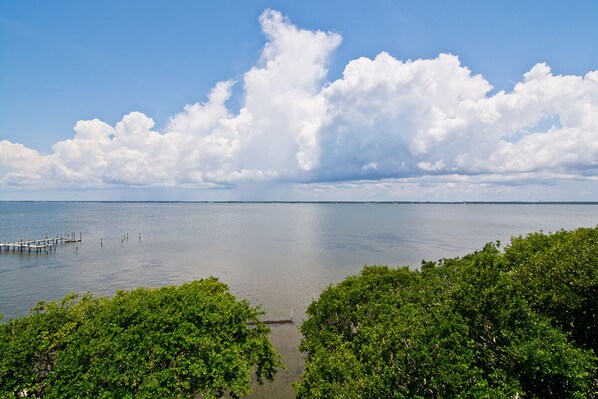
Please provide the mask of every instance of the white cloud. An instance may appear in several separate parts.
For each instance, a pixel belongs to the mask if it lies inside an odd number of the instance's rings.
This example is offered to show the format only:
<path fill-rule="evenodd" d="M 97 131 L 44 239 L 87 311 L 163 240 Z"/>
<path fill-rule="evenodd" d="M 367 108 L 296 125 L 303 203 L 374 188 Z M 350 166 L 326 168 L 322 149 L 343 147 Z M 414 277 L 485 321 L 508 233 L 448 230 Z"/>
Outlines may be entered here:
<path fill-rule="evenodd" d="M 472 76 L 468 69 L 460 65 L 458 57 L 442 54 L 433 60 L 419 60 L 404 63 L 383 52 L 374 59 L 353 60 L 346 68 L 342 78 L 323 90 L 329 104 L 328 123 L 321 131 L 322 151 L 328 154 L 326 169 L 329 180 L 334 180 L 335 175 L 354 179 L 411 176 L 433 173 L 497 174 L 551 170 L 556 171 L 595 168 L 598 161 L 598 133 L 596 121 L 598 111 L 596 71 L 583 78 L 575 76 L 553 76 L 547 64 L 539 64 L 533 67 L 511 93 L 500 92 L 492 96 L 486 95 L 493 87 L 479 75 Z M 526 132 L 526 128 L 535 126 L 546 117 L 556 117 L 561 124 L 558 128 L 553 126 L 544 131 Z M 361 166 L 372 162 L 379 164 L 374 172 Z M 522 136 L 513 141 L 517 133 Z"/>
<path fill-rule="evenodd" d="M 460 142 L 466 139 L 467 128 L 476 122 L 476 117 L 494 120 L 496 116 L 479 111 L 479 102 L 486 99 L 485 94 L 492 88 L 480 75 L 472 76 L 467 68 L 461 67 L 457 57 L 445 53 L 434 59 L 402 62 L 385 53 L 381 53 L 374 60 L 363 58 L 350 62 L 345 69 L 343 77 L 322 91 L 329 107 L 327 123 L 320 132 L 322 151 L 328 155 L 325 165 L 329 180 L 339 175 L 349 178 L 370 178 L 406 176 L 420 173 L 417 165 L 435 164 L 447 155 L 454 159 L 454 153 L 462 148 Z M 379 166 L 373 175 L 362 170 L 361 166 L 375 161 Z"/>
<path fill-rule="evenodd" d="M 12 143 L 3 139 L 0 143 L 0 171 L 2 174 L 2 185 L 12 185 L 17 186 L 37 183 L 42 176 L 40 172 L 49 168 L 51 163 L 49 157 L 41 155 L 37 151 L 27 148 L 21 144 L 17 143 Z"/>
<path fill-rule="evenodd" d="M 181 113 L 173 116 L 162 132 L 154 131 L 154 120 L 140 112 L 131 112 L 114 126 L 95 120 L 76 122 L 74 138 L 56 143 L 47 155 L 6 140 L 0 141 L 0 182 L 3 186 L 68 187 L 81 186 L 103 188 L 122 186 L 146 187 L 231 187 L 255 184 L 279 184 L 308 183 L 319 189 L 329 184 L 351 184 L 357 181 L 359 187 L 413 186 L 427 181 L 439 190 L 460 190 L 465 193 L 472 187 L 511 191 L 513 184 L 545 183 L 548 177 L 561 181 L 585 181 L 598 173 L 598 70 L 582 76 L 553 75 L 548 65 L 540 63 L 532 67 L 512 91 L 489 95 L 493 87 L 483 77 L 462 66 L 457 56 L 442 53 L 437 58 L 402 61 L 382 51 L 374 59 L 360 58 L 347 63 L 342 78 L 330 83 L 325 81 L 329 59 L 341 43 L 341 37 L 335 33 L 299 29 L 277 11 L 267 10 L 259 18 L 266 40 L 259 63 L 244 74 L 242 82 L 224 81 L 216 84 L 205 102 L 187 105 Z M 244 99 L 240 112 L 232 113 L 226 104 L 234 84 L 242 84 Z"/>

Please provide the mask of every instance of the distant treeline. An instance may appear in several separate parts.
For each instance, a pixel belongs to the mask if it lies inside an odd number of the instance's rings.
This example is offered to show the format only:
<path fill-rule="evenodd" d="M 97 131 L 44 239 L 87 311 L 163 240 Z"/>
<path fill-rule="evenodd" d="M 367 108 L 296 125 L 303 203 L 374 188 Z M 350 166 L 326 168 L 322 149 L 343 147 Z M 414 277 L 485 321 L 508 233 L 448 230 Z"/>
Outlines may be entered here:
<path fill-rule="evenodd" d="M 293 201 L 270 201 L 266 200 L 240 201 L 225 200 L 221 201 L 143 201 L 124 200 L 114 201 L 82 200 L 63 200 L 50 201 L 46 200 L 42 201 L 32 200 L 8 201 L 0 200 L 0 203 L 4 202 L 9 203 L 105 203 L 136 203 L 178 204 L 176 203 L 189 204 L 197 203 L 202 204 L 234 204 L 450 204 L 469 204 L 522 205 L 598 205 L 598 201 L 383 201 Z"/>

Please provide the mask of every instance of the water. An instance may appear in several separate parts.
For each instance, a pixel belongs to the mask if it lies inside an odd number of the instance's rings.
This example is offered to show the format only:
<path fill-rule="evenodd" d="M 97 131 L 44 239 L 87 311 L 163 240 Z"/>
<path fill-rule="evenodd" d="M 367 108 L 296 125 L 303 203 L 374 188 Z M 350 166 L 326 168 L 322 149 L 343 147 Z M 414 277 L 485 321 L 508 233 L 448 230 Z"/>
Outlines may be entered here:
<path fill-rule="evenodd" d="M 506 243 L 511 236 L 541 230 L 546 231 L 598 225 L 598 205 L 464 204 L 444 204 L 198 203 L 130 203 L 0 202 L 0 242 L 41 238 L 71 231 L 82 234 L 83 242 L 78 245 L 66 243 L 50 254 L 0 254 L 0 313 L 9 318 L 25 315 L 37 301 L 60 298 L 69 292 L 91 292 L 97 295 L 112 295 L 116 289 L 132 289 L 140 286 L 155 287 L 215 276 L 227 284 L 237 297 L 263 307 L 269 319 L 287 319 L 292 309 L 295 321 L 301 319 L 307 306 L 326 287 L 360 271 L 364 264 L 410 265 L 417 268 L 423 259 L 432 260 L 463 255 L 481 247 L 487 242 L 500 240 Z M 273 327 L 272 340 L 284 355 L 288 369 L 277 376 L 276 383 L 257 388 L 255 397 L 292 397 L 290 382 L 299 378 L 302 364 L 297 347 L 300 338 L 297 324 Z M 123 233 L 128 233 L 128 240 L 120 242 Z"/>

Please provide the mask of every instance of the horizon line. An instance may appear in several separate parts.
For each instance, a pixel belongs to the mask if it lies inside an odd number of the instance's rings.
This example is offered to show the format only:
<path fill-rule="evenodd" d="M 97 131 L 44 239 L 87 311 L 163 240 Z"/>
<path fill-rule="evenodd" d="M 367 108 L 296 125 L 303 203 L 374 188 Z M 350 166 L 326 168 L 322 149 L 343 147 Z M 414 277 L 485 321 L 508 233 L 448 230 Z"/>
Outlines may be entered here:
<path fill-rule="evenodd" d="M 250 204 L 443 204 L 452 205 L 467 204 L 526 205 L 598 205 L 598 201 L 511 201 L 495 201 L 491 200 L 487 201 L 422 201 L 366 200 L 362 201 L 356 200 L 254 200 L 0 200 L 0 203 L 187 203 L 191 204 L 195 203 L 204 204 L 241 204 L 245 203 Z"/>

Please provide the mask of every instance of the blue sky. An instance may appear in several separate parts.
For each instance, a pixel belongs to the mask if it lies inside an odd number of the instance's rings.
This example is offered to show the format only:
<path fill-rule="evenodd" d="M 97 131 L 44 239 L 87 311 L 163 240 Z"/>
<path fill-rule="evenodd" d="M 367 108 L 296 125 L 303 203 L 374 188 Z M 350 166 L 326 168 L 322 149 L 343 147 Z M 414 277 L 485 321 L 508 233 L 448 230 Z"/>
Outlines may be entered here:
<path fill-rule="evenodd" d="M 598 1 L 519 2 L 439 1 L 286 1 L 125 1 L 0 1 L 0 199 L 211 199 L 448 200 L 597 200 L 598 133 L 595 126 L 598 98 L 592 72 L 598 70 Z M 80 125 L 82 134 L 73 130 L 79 121 L 97 120 L 96 126 Z"/>

